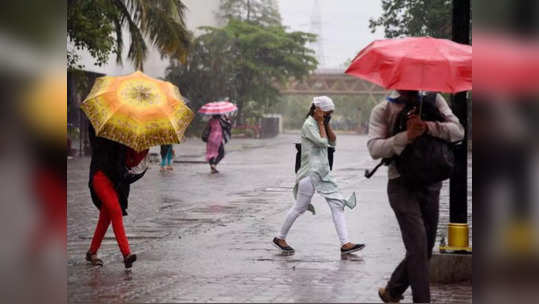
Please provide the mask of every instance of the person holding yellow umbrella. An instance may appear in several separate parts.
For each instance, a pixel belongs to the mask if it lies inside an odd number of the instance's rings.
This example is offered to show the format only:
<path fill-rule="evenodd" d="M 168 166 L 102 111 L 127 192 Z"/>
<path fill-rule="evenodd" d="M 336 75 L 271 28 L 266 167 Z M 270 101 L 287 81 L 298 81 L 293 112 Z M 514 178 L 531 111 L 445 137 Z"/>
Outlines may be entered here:
<path fill-rule="evenodd" d="M 108 227 L 112 223 L 114 233 L 124 260 L 125 268 L 131 268 L 137 257 L 130 250 L 123 224 L 122 216 L 127 215 L 128 198 L 130 185 L 142 177 L 146 170 L 135 174 L 133 168 L 137 167 L 146 156 L 150 146 L 179 143 L 186 129 L 194 117 L 193 113 L 185 104 L 178 88 L 168 82 L 156 80 L 138 71 L 129 75 L 116 77 L 106 76 L 97 79 L 90 93 L 80 106 L 91 122 L 89 131 L 92 148 L 92 158 L 90 168 L 89 186 L 94 205 L 99 209 L 99 218 L 91 244 L 85 259 L 93 265 L 103 265 L 103 261 L 97 257 L 97 253 Z"/>

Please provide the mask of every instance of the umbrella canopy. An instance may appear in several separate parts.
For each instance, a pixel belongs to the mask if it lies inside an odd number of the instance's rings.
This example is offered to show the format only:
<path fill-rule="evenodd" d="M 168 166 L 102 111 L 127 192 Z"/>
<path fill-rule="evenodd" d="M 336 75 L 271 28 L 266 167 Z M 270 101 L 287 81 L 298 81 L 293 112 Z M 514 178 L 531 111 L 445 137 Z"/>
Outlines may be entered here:
<path fill-rule="evenodd" d="M 489 34 L 480 32 L 474 33 L 474 39 L 478 56 L 474 59 L 476 91 L 494 95 L 531 95 L 536 96 L 539 89 L 539 59 L 537 55 L 539 52 L 539 43 L 533 40 L 527 40 L 520 38 L 510 37 L 500 34 Z M 495 100 L 488 97 L 486 100 Z"/>
<path fill-rule="evenodd" d="M 404 90 L 417 90 L 453 93 L 472 90 L 472 46 L 460 44 L 444 39 L 438 39 L 427 37 L 414 37 L 412 38 L 376 40 L 359 52 L 345 73 L 370 81 L 387 89 Z"/>
<path fill-rule="evenodd" d="M 220 115 L 229 113 L 233 112 L 237 110 L 237 106 L 234 104 L 230 102 L 226 101 L 217 101 L 215 102 L 211 102 L 206 104 L 199 109 L 198 112 L 202 114 L 209 115 Z"/>
<path fill-rule="evenodd" d="M 116 77 L 108 76 L 98 78 L 87 98 L 81 103 L 81 108 L 85 113 L 96 131 L 96 135 L 121 143 L 138 151 L 157 145 L 179 143 L 186 129 L 194 117 L 194 113 L 184 104 L 183 99 L 178 88 L 171 83 L 152 78 L 138 71 L 129 75 Z"/>

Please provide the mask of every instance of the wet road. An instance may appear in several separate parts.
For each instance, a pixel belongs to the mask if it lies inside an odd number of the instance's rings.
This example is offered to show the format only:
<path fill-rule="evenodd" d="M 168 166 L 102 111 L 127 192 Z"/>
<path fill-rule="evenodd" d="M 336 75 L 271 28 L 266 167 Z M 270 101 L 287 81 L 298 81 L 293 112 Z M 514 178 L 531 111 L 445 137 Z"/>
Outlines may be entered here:
<path fill-rule="evenodd" d="M 282 135 L 270 140 L 235 139 L 227 148 L 228 152 L 220 166 L 220 174 L 210 175 L 208 165 L 196 163 L 205 151 L 202 142 L 196 138 L 175 146 L 177 159 L 173 172 L 161 173 L 155 163 L 143 179 L 133 185 L 125 225 L 131 248 L 139 257 L 132 271 L 125 273 L 120 253 L 110 228 L 99 253 L 105 264 L 103 268 L 88 266 L 84 259 L 99 214 L 91 202 L 87 186 L 89 158 L 68 160 L 68 297 L 70 302 L 346 302 L 379 302 L 376 289 L 383 286 L 404 253 L 398 225 L 386 198 L 386 169 L 382 168 L 371 180 L 364 181 L 363 170 L 374 165 L 366 150 L 366 137 L 349 135 L 339 136 L 334 168 L 339 184 L 345 196 L 354 191 L 359 195 L 358 207 L 346 213 L 351 241 L 368 243 L 360 254 L 341 257 L 337 238 L 327 204 L 319 195 L 312 199 L 318 214 L 306 213 L 297 220 L 287 239 L 297 252 L 291 256 L 283 256 L 270 244 L 293 201 L 291 190 L 294 182 L 293 168 L 297 135 Z M 447 303 L 471 302 L 471 284 L 433 286 L 433 301 Z M 441 222 L 447 222 L 447 186 L 442 193 Z M 405 295 L 408 302 L 412 299 L 409 290 Z"/>

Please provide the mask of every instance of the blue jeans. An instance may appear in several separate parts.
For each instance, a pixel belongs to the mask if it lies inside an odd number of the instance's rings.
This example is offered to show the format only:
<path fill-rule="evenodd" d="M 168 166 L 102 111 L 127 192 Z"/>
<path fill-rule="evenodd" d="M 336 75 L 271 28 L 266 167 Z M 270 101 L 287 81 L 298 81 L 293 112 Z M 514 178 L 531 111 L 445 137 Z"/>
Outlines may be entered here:
<path fill-rule="evenodd" d="M 169 149 L 165 157 L 163 158 L 162 159 L 161 163 L 161 167 L 164 167 L 166 162 L 166 165 L 170 166 L 172 157 L 172 149 Z"/>

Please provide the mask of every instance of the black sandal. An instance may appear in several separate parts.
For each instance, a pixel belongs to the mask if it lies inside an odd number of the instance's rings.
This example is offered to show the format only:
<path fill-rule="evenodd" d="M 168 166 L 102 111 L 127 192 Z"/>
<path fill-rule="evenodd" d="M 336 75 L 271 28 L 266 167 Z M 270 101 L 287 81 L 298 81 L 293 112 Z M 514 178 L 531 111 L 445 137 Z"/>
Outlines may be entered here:
<path fill-rule="evenodd" d="M 340 252 L 341 250 L 341 254 L 346 254 L 356 252 L 363 249 L 365 246 L 365 244 L 356 244 L 352 247 L 347 249 L 343 249 L 341 246 Z"/>
<path fill-rule="evenodd" d="M 387 288 L 379 288 L 378 293 L 379 296 L 381 300 L 385 303 L 401 303 L 399 302 L 405 298 L 401 295 L 400 295 L 397 297 L 395 297 L 391 296 Z"/>
<path fill-rule="evenodd" d="M 288 246 L 281 246 L 279 243 L 279 239 L 275 237 L 273 240 L 273 245 L 280 249 L 284 252 L 289 253 L 293 253 L 294 251 L 294 249 L 292 247 Z"/>
<path fill-rule="evenodd" d="M 90 262 L 93 266 L 103 266 L 103 261 L 97 257 L 97 254 L 93 254 L 89 252 L 87 252 L 86 255 L 86 261 Z"/>
<path fill-rule="evenodd" d="M 136 254 L 130 254 L 125 257 L 124 258 L 124 264 L 126 269 L 127 269 L 131 268 L 133 263 L 137 260 L 137 258 Z"/>

